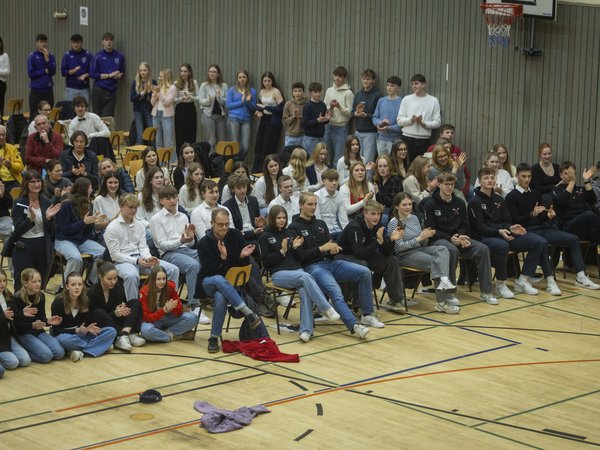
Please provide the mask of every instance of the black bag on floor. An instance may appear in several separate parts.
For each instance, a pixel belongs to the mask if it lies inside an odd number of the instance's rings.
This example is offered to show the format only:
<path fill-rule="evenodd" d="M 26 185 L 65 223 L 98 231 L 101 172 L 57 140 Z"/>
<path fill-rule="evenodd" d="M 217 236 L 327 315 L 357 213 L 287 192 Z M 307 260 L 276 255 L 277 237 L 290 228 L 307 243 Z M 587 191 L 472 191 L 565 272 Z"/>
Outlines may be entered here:
<path fill-rule="evenodd" d="M 15 144 L 19 143 L 18 140 L 23 132 L 24 129 L 27 129 L 28 125 L 28 122 L 24 115 L 20 113 L 18 114 L 15 113 L 10 116 L 7 122 L 6 127 L 8 129 L 9 133 L 7 137 L 7 141 L 11 144 Z"/>

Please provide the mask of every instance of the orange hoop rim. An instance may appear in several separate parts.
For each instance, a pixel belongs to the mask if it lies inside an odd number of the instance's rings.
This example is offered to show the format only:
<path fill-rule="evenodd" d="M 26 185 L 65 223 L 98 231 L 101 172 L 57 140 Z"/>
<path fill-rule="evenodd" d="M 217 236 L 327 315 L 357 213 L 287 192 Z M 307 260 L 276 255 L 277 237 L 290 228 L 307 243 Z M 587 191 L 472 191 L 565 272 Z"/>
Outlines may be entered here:
<path fill-rule="evenodd" d="M 481 3 L 480 7 L 483 14 L 486 18 L 486 20 L 490 20 L 494 18 L 499 16 L 505 19 L 509 18 L 513 20 L 517 17 L 523 16 L 523 4 L 507 3 Z M 499 13 L 495 15 L 492 11 Z"/>

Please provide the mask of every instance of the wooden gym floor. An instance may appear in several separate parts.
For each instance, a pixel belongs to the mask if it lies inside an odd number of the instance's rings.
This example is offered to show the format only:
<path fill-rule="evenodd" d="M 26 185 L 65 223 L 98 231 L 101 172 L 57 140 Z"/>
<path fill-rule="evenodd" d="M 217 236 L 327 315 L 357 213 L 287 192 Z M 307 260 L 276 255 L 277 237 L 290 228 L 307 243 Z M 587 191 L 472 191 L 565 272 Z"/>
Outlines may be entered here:
<path fill-rule="evenodd" d="M 237 354 L 207 354 L 208 327 L 200 328 L 195 341 L 149 344 L 129 354 L 114 352 L 97 359 L 89 357 L 75 364 L 68 360 L 8 371 L 0 382 L 0 448 L 163 448 L 176 449 L 196 446 L 216 448 L 417 448 L 505 449 L 512 448 L 574 449 L 600 445 L 599 413 L 600 405 L 600 292 L 574 289 L 572 273 L 566 282 L 558 275 L 563 295 L 555 298 L 542 290 L 538 296 L 519 295 L 494 307 L 478 301 L 478 293 L 459 288 L 462 310 L 456 317 L 434 312 L 431 294 L 417 294 L 420 303 L 404 316 L 381 310 L 379 314 L 387 327 L 372 330 L 362 343 L 346 331 L 341 322 L 317 324 L 315 339 L 304 345 L 295 334 L 269 330 L 283 352 L 301 354 L 301 363 L 262 363 Z M 203 400 L 228 410 L 261 403 L 272 411 L 257 417 L 248 428 L 226 434 L 210 434 L 198 425 L 201 415 L 192 408 L 195 400 Z M 160 403 L 147 405 L 137 402 L 139 391 L 156 388 L 165 396 Z M 298 312 L 295 307 L 288 322 L 297 322 Z M 48 288 L 53 291 L 59 279 L 55 276 Z M 237 328 L 224 337 L 237 339 Z"/>

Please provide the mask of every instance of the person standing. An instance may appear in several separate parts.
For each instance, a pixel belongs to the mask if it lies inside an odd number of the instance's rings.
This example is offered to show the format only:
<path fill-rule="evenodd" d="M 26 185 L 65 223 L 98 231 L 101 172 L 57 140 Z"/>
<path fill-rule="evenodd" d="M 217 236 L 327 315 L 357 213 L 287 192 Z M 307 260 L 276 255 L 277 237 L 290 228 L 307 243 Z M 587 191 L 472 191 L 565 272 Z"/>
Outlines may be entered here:
<path fill-rule="evenodd" d="M 363 88 L 358 92 L 354 98 L 352 109 L 352 115 L 355 119 L 355 133 L 360 141 L 364 159 L 366 163 L 375 161 L 377 154 L 377 129 L 372 121 L 379 99 L 383 97 L 375 85 L 376 75 L 372 69 L 366 69 L 362 74 L 362 84 Z"/>
<path fill-rule="evenodd" d="M 7 77 L 10 73 L 10 62 L 9 55 L 5 52 L 2 38 L 0 36 L 0 116 L 4 116 L 4 108 L 5 96 L 7 87 L 6 82 Z"/>
<path fill-rule="evenodd" d="M 196 103 L 199 99 L 200 91 L 197 81 L 193 77 L 193 72 L 190 64 L 186 63 L 180 66 L 179 75 L 174 84 L 176 88 L 175 105 L 175 117 L 174 121 L 175 131 L 175 148 L 180 149 L 185 142 L 193 143 L 196 142 L 197 123 L 197 116 Z M 172 159 L 176 158 L 175 151 Z"/>
<path fill-rule="evenodd" d="M 82 48 L 83 37 L 79 34 L 73 34 L 70 39 L 72 48 L 64 54 L 61 64 L 61 73 L 65 80 L 66 84 L 65 101 L 71 101 L 78 96 L 83 96 L 88 103 L 90 99 L 89 81 L 90 75 L 90 66 L 92 58 L 92 54 L 88 51 Z"/>
<path fill-rule="evenodd" d="M 331 113 L 331 118 L 325 126 L 324 142 L 326 143 L 327 147 L 333 154 L 333 161 L 335 162 L 344 154 L 344 145 L 346 137 L 349 133 L 350 129 L 350 122 L 352 114 L 352 108 L 354 96 L 350 86 L 347 82 L 348 73 L 346 67 L 341 66 L 334 68 L 333 75 L 333 85 L 326 90 L 324 102 Z"/>
<path fill-rule="evenodd" d="M 415 74 L 411 79 L 411 87 L 414 93 L 403 98 L 400 107 L 396 121 L 398 125 L 402 128 L 402 135 L 409 148 L 409 160 L 412 161 L 418 156 L 422 155 L 426 152 L 430 142 L 431 136 L 431 130 L 439 128 L 441 124 L 440 104 L 437 98 L 430 95 L 426 92 L 427 83 L 425 77 L 421 74 Z"/>
<path fill-rule="evenodd" d="M 90 71 L 90 75 L 94 80 L 94 85 L 92 91 L 92 103 L 93 111 L 101 117 L 114 116 L 116 104 L 116 93 L 118 86 L 118 80 L 122 78 L 125 74 L 125 59 L 123 55 L 113 48 L 114 34 L 107 32 L 102 37 L 103 49 L 93 56 Z"/>
<path fill-rule="evenodd" d="M 52 78 L 56 71 L 56 62 L 54 54 L 49 51 L 48 46 L 48 37 L 44 34 L 38 34 L 36 37 L 36 50 L 29 54 L 27 65 L 28 75 L 30 79 L 29 110 L 31 112 L 37 111 L 37 107 L 40 101 L 45 100 L 52 106 L 54 105 L 53 80 Z"/>
<path fill-rule="evenodd" d="M 226 95 L 228 88 L 227 84 L 222 81 L 222 74 L 219 65 L 214 64 L 209 66 L 206 80 L 201 84 L 199 101 L 202 113 L 201 117 L 202 133 L 204 139 L 208 141 L 211 147 L 211 151 L 214 151 L 217 141 L 225 141 L 227 132 L 226 127 L 225 113 Z"/>

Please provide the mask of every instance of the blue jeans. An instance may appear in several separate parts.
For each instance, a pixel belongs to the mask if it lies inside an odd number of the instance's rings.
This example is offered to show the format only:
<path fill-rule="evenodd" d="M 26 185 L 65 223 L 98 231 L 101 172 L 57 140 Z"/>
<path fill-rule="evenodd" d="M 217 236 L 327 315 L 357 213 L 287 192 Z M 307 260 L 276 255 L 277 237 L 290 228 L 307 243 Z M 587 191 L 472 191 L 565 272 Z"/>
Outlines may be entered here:
<path fill-rule="evenodd" d="M 189 247 L 180 247 L 180 248 L 164 253 L 161 258 L 178 267 L 180 271 L 185 274 L 188 294 L 188 301 L 192 304 L 197 306 L 199 303 L 198 298 L 195 294 L 197 276 L 200 270 L 200 264 L 197 251 L 196 251 Z"/>
<path fill-rule="evenodd" d="M 203 113 L 201 113 L 201 126 L 204 140 L 208 141 L 211 147 L 211 150 L 214 151 L 217 141 L 226 141 L 226 123 L 225 116 L 212 114 L 210 117 Z"/>
<path fill-rule="evenodd" d="M 349 132 L 349 125 L 335 126 L 328 123 L 325 127 L 324 141 L 329 151 L 330 158 L 333 157 L 333 164 L 335 165 L 339 159 L 344 155 L 345 144 L 345 140 Z"/>
<path fill-rule="evenodd" d="M 87 240 L 81 244 L 77 245 L 71 241 L 61 240 L 55 240 L 55 249 L 64 256 L 66 260 L 65 277 L 69 274 L 74 271 L 82 273 L 83 269 L 83 261 L 81 257 L 81 253 L 87 253 L 92 255 L 94 261 L 101 259 L 104 254 L 106 249 L 102 245 L 95 241 L 91 240 Z M 92 264 L 88 278 L 90 282 L 94 283 L 98 281 L 96 264 Z"/>
<path fill-rule="evenodd" d="M 37 335 L 29 334 L 22 334 L 18 336 L 18 340 L 28 353 L 32 361 L 40 363 L 46 363 L 51 361 L 52 359 L 59 360 L 63 358 L 65 353 L 65 350 L 59 341 L 54 337 L 44 332 Z"/>
<path fill-rule="evenodd" d="M 153 117 L 153 127 L 157 127 L 156 138 L 156 148 L 175 148 L 174 131 L 174 121 L 173 117 L 163 117 L 163 111 L 157 111 L 156 116 Z"/>
<path fill-rule="evenodd" d="M 318 143 L 323 142 L 323 138 L 307 136 L 304 136 L 302 140 L 302 147 L 308 152 L 309 156 L 313 154 L 312 153 L 315 147 Z"/>
<path fill-rule="evenodd" d="M 298 147 L 299 146 L 303 147 L 303 143 L 304 137 L 303 135 L 297 136 L 291 136 L 286 134 L 285 137 L 284 141 L 284 145 L 285 147 L 290 146 Z"/>
<path fill-rule="evenodd" d="M 136 130 L 136 144 L 138 145 L 142 144 L 143 140 L 142 138 L 145 128 L 152 127 L 153 125 L 153 119 L 150 111 L 146 110 L 147 111 L 137 111 L 135 110 L 133 111 Z"/>
<path fill-rule="evenodd" d="M 221 275 L 213 275 L 215 276 L 206 277 L 202 282 L 203 289 L 206 294 L 214 299 L 214 304 L 211 328 L 211 337 L 219 337 L 222 333 L 222 328 L 227 311 L 228 304 L 237 310 L 247 306 L 235 288 Z"/>
<path fill-rule="evenodd" d="M 373 301 L 372 292 L 371 273 L 369 269 L 361 265 L 341 260 L 332 260 L 328 261 L 322 261 L 306 266 L 305 271 L 312 275 L 321 289 L 331 300 L 335 309 L 348 329 L 352 331 L 356 320 L 346 303 L 339 285 L 337 281 L 348 282 L 353 282 L 358 284 L 358 292 L 360 305 L 363 315 L 370 315 L 373 311 Z"/>
<path fill-rule="evenodd" d="M 309 273 L 298 270 L 281 270 L 272 274 L 272 279 L 275 285 L 281 287 L 291 289 L 298 289 L 300 297 L 300 333 L 308 332 L 313 335 L 313 303 L 320 312 L 325 312 L 331 307 L 315 280 Z"/>
<path fill-rule="evenodd" d="M 176 316 L 170 313 L 166 314 L 160 319 L 152 323 L 150 322 L 142 322 L 140 335 L 148 341 L 165 343 L 171 340 L 170 335 L 166 332 L 169 332 L 176 336 L 179 336 L 194 329 L 198 322 L 198 316 L 192 313 L 184 312 L 180 316 Z"/>
<path fill-rule="evenodd" d="M 240 143 L 240 153 L 234 159 L 240 161 L 245 161 L 250 146 L 251 128 L 251 121 L 243 121 L 233 118 L 227 118 L 227 126 L 229 138 L 230 141 L 236 141 Z"/>
<path fill-rule="evenodd" d="M 66 87 L 65 92 L 65 101 L 71 101 L 77 96 L 83 96 L 87 101 L 89 105 L 90 99 L 90 92 L 89 88 L 83 89 L 77 89 Z"/>
<path fill-rule="evenodd" d="M 127 301 L 135 299 L 139 299 L 139 292 L 140 274 L 148 275 L 151 269 L 136 265 L 128 262 L 115 264 L 118 274 L 124 281 L 124 289 Z M 159 260 L 159 265 L 166 271 L 168 279 L 174 282 L 177 289 L 179 278 L 179 268 L 171 263 L 161 260 Z"/>
<path fill-rule="evenodd" d="M 82 334 L 77 334 L 61 333 L 56 337 L 65 349 L 69 351 L 78 350 L 94 357 L 100 356 L 108 350 L 117 336 L 117 333 L 115 329 L 111 327 L 103 327 L 98 335 L 90 334 L 92 333 Z"/>
<path fill-rule="evenodd" d="M 377 156 L 377 133 L 375 132 L 370 133 L 366 132 L 362 132 L 356 131 L 355 133 L 359 140 L 362 154 L 364 158 L 365 163 L 374 162 Z"/>
<path fill-rule="evenodd" d="M 22 347 L 14 337 L 11 337 L 11 351 L 0 352 L 0 368 L 11 370 L 16 368 L 19 366 L 23 367 L 27 366 L 31 363 L 31 359 L 29 355 L 26 350 Z"/>

